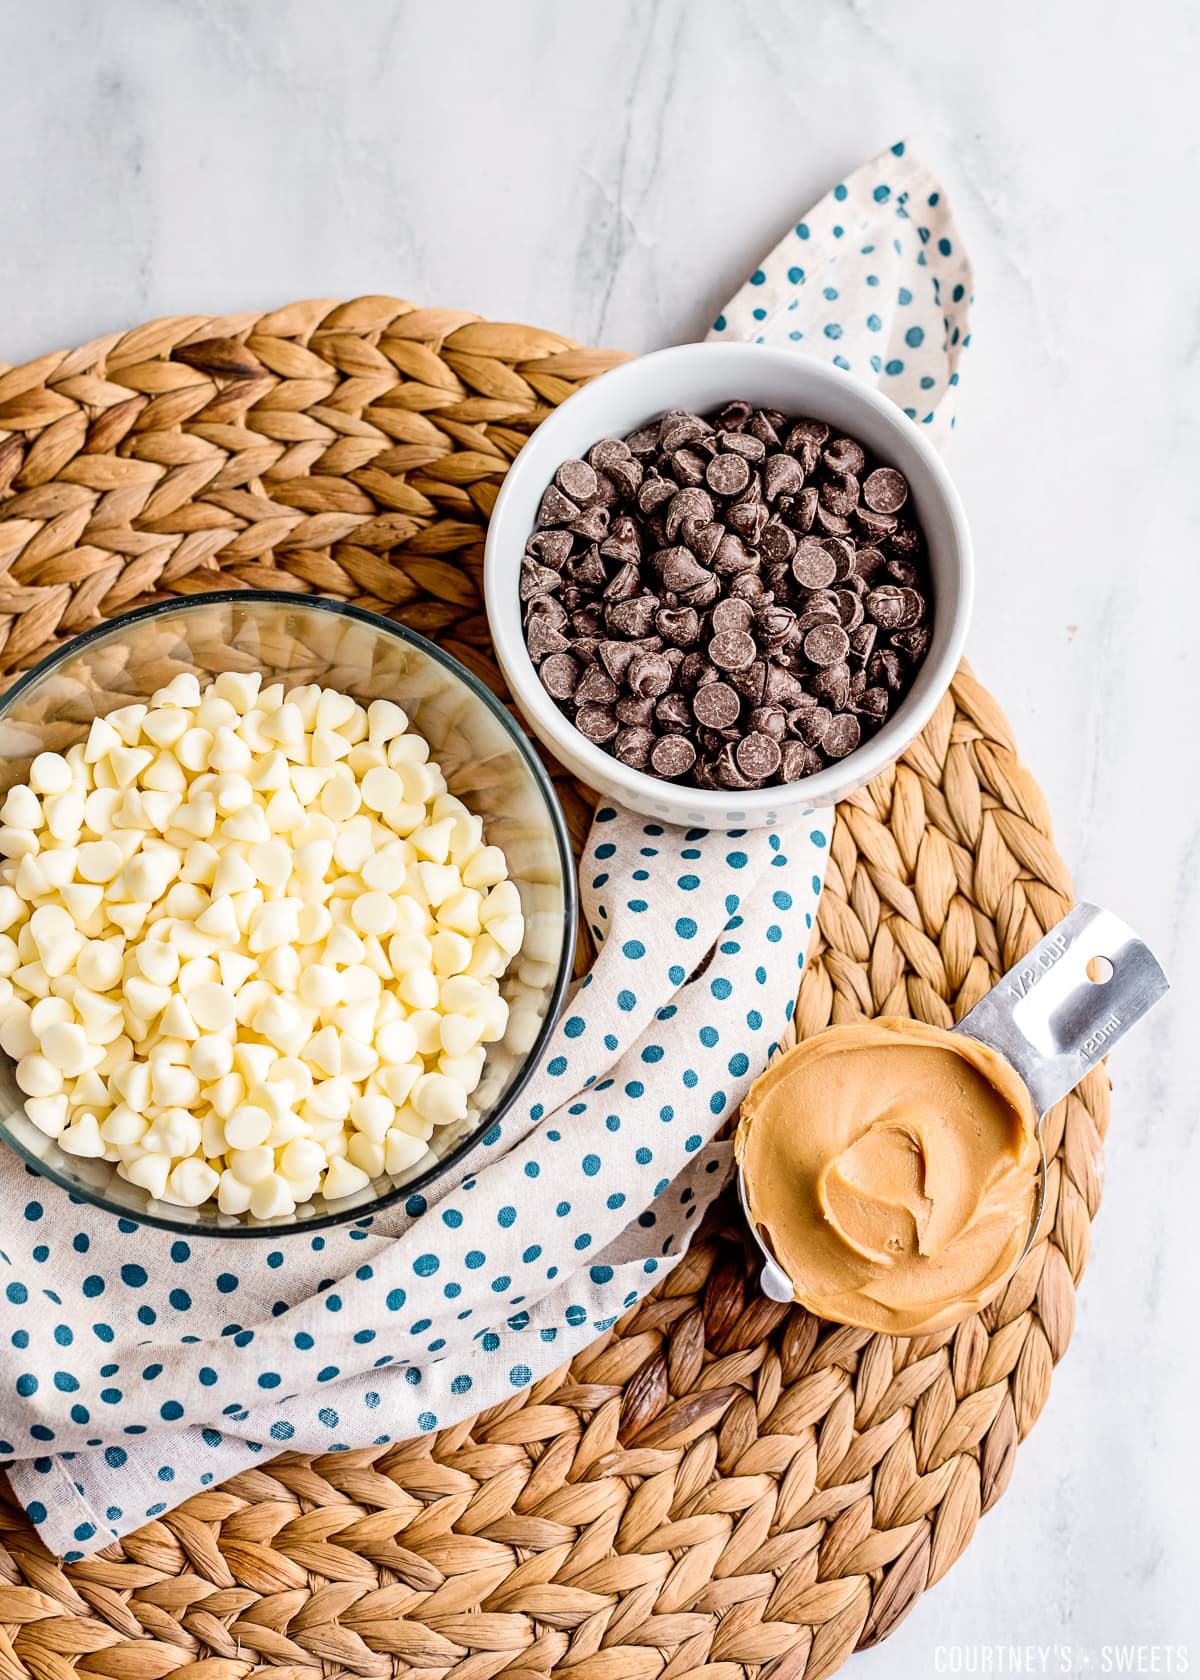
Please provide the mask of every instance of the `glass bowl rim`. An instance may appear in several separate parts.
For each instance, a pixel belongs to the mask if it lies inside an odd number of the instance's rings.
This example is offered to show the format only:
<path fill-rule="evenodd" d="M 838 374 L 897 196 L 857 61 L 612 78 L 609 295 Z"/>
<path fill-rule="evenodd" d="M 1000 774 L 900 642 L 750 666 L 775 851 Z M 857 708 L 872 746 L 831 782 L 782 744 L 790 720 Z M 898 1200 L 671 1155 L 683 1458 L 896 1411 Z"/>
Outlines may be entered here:
<path fill-rule="evenodd" d="M 495 716 L 529 768 L 548 815 L 561 865 L 564 888 L 564 937 L 548 1008 L 534 1043 L 501 1101 L 447 1154 L 419 1176 L 377 1198 L 370 1206 L 293 1221 L 290 1225 L 188 1224 L 163 1213 L 140 1213 L 135 1217 L 128 1208 L 65 1177 L 23 1144 L 0 1115 L 0 1140 L 39 1176 L 48 1179 L 72 1197 L 132 1223 L 167 1230 L 182 1238 L 285 1239 L 339 1226 L 368 1226 L 381 1211 L 419 1194 L 455 1166 L 507 1115 L 529 1082 L 561 1014 L 573 967 L 579 911 L 576 865 L 563 810 L 552 781 L 532 743 L 507 708 L 467 667 L 422 635 L 376 612 L 328 597 L 277 590 L 218 590 L 157 602 L 129 610 L 80 633 L 34 665 L 0 696 L 0 722 L 20 695 L 94 642 L 130 626 L 200 607 L 260 603 L 288 607 L 310 607 L 356 621 L 414 647 L 456 677 Z"/>

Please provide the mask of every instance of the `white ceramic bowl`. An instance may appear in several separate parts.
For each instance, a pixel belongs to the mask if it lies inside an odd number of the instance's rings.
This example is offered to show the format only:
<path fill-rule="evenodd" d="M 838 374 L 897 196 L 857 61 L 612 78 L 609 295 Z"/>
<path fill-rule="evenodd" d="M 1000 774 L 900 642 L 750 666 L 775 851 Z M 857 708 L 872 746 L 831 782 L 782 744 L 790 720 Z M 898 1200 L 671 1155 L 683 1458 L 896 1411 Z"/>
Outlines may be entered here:
<path fill-rule="evenodd" d="M 955 486 L 926 434 L 887 398 L 846 371 L 794 352 L 748 343 L 699 343 L 662 350 L 619 366 L 590 383 L 551 413 L 525 445 L 507 475 L 490 522 L 486 546 L 485 585 L 487 612 L 497 655 L 512 694 L 538 739 L 578 778 L 607 797 L 648 816 L 678 824 L 718 829 L 775 825 L 804 809 L 833 803 L 863 785 L 898 757 L 926 724 L 954 674 L 966 635 L 973 594 L 973 560 L 967 521 Z M 843 760 L 795 783 L 746 791 L 714 791 L 679 785 L 627 767 L 583 737 L 545 691 L 525 646 L 518 589 L 520 562 L 543 492 L 563 460 L 581 456 L 601 437 L 625 435 L 671 408 L 710 412 L 735 399 L 829 422 L 833 429 L 859 440 L 908 479 L 912 507 L 925 533 L 934 599 L 933 639 L 912 687 L 881 730 Z"/>

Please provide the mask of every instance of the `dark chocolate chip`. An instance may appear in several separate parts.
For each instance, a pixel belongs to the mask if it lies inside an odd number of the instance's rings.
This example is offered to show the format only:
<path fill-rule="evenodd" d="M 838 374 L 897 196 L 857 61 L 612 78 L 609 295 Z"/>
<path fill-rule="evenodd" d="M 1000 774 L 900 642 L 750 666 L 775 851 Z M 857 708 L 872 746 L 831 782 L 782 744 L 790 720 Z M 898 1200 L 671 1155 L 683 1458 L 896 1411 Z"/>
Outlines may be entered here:
<path fill-rule="evenodd" d="M 866 461 L 865 451 L 854 439 L 839 437 L 829 442 L 823 451 L 822 460 L 831 473 L 842 475 L 857 475 L 861 473 Z"/>
<path fill-rule="evenodd" d="M 569 652 L 557 652 L 550 655 L 540 664 L 539 675 L 543 685 L 552 698 L 562 701 L 570 699 L 573 695 L 582 675 L 582 668 L 578 660 Z"/>
<path fill-rule="evenodd" d="M 891 637 L 892 645 L 906 653 L 914 664 L 919 663 L 926 653 L 930 638 L 930 631 L 927 625 L 918 625 L 911 628 L 905 628 L 895 631 Z"/>
<path fill-rule="evenodd" d="M 787 562 L 795 552 L 797 541 L 795 534 L 779 520 L 771 518 L 763 528 L 759 541 L 759 550 L 764 558 L 771 561 Z"/>
<path fill-rule="evenodd" d="M 698 688 L 692 699 L 692 710 L 698 722 L 710 728 L 720 729 L 732 726 L 740 714 L 740 703 L 737 693 L 727 684 L 717 681 Z"/>
<path fill-rule="evenodd" d="M 579 516 L 580 510 L 579 505 L 560 491 L 555 485 L 551 484 L 544 493 L 537 513 L 537 522 L 540 527 L 565 525 Z"/>
<path fill-rule="evenodd" d="M 605 627 L 611 637 L 622 637 L 634 640 L 642 640 L 651 634 L 659 604 L 658 597 L 651 595 L 643 595 L 631 600 L 608 605 L 605 610 Z"/>
<path fill-rule="evenodd" d="M 551 593 L 558 590 L 562 581 L 560 573 L 533 560 L 523 559 L 520 567 L 519 594 L 521 601 L 528 601 L 537 595 Z"/>
<path fill-rule="evenodd" d="M 694 767 L 697 755 L 693 743 L 685 736 L 678 734 L 669 734 L 655 741 L 650 753 L 650 764 L 655 773 L 665 779 L 674 779 L 686 774 Z"/>
<path fill-rule="evenodd" d="M 715 768 L 716 777 L 720 786 L 730 789 L 747 789 L 756 785 L 755 780 L 745 775 L 737 761 L 736 749 L 741 743 L 728 742 L 718 752 Z"/>
<path fill-rule="evenodd" d="M 715 634 L 731 631 L 749 631 L 754 623 L 754 613 L 749 603 L 735 597 L 722 600 L 713 607 L 709 620 L 711 632 Z"/>
<path fill-rule="evenodd" d="M 547 625 L 556 629 L 565 630 L 568 623 L 568 613 L 560 598 L 546 593 L 534 597 L 527 603 L 525 614 L 527 628 L 531 627 L 536 620 L 540 620 Z"/>
<path fill-rule="evenodd" d="M 608 534 L 600 545 L 600 553 L 604 558 L 621 563 L 639 563 L 642 557 L 642 544 L 638 525 L 627 515 L 622 515 L 611 521 Z"/>
<path fill-rule="evenodd" d="M 767 458 L 763 471 L 763 493 L 767 502 L 773 503 L 782 495 L 798 495 L 804 486 L 804 472 L 799 462 L 792 456 L 785 453 L 776 453 Z"/>
<path fill-rule="evenodd" d="M 875 651 L 867 661 L 865 669 L 868 682 L 873 685 L 883 685 L 893 693 L 898 693 L 903 685 L 904 675 L 903 663 L 899 654 L 891 648 L 880 648 Z"/>
<path fill-rule="evenodd" d="M 693 715 L 691 706 L 687 696 L 677 690 L 664 694 L 656 703 L 654 709 L 654 720 L 660 728 L 669 732 L 690 731 L 693 724 Z"/>
<path fill-rule="evenodd" d="M 822 540 L 822 545 L 835 561 L 835 582 L 844 582 L 852 576 L 855 570 L 856 551 L 854 545 L 847 539 L 836 537 L 827 537 Z"/>
<path fill-rule="evenodd" d="M 746 630 L 722 631 L 713 637 L 708 646 L 709 659 L 720 669 L 729 672 L 743 670 L 753 662 L 757 651 L 753 636 Z"/>
<path fill-rule="evenodd" d="M 871 584 L 885 569 L 887 563 L 885 554 L 876 547 L 870 546 L 857 549 L 854 568 L 855 575 Z"/>
<path fill-rule="evenodd" d="M 681 591 L 696 587 L 710 579 L 712 574 L 701 565 L 689 549 L 679 545 L 658 550 L 651 558 L 650 566 L 661 579 L 665 588 L 675 591 Z"/>
<path fill-rule="evenodd" d="M 727 531 L 719 542 L 712 564 L 714 572 L 719 576 L 728 577 L 742 571 L 754 569 L 759 563 L 754 555 L 748 550 L 740 537 L 734 531 Z"/>
<path fill-rule="evenodd" d="M 639 727 L 649 727 L 654 723 L 656 702 L 648 697 L 637 697 L 624 694 L 615 706 L 615 715 L 622 724 Z"/>
<path fill-rule="evenodd" d="M 626 682 L 633 695 L 640 697 L 656 697 L 665 693 L 670 685 L 672 673 L 670 662 L 659 653 L 637 654 L 631 662 L 626 675 Z"/>
<path fill-rule="evenodd" d="M 760 601 L 765 594 L 762 576 L 758 570 L 741 572 L 732 577 L 727 584 L 728 598 L 749 601 L 753 604 Z"/>
<path fill-rule="evenodd" d="M 587 461 L 597 470 L 607 470 L 616 462 L 628 461 L 632 458 L 629 444 L 624 440 L 610 437 L 599 440 L 587 453 Z"/>
<path fill-rule="evenodd" d="M 815 672 L 810 679 L 810 686 L 814 694 L 834 711 L 842 711 L 848 702 L 851 677 L 848 665 L 844 663 L 830 666 Z"/>
<path fill-rule="evenodd" d="M 594 502 L 583 510 L 577 518 L 570 522 L 569 530 L 589 541 L 599 542 L 605 539 L 608 534 L 611 516 L 608 508 Z"/>
<path fill-rule="evenodd" d="M 782 759 L 778 742 L 770 735 L 757 731 L 751 731 L 735 746 L 735 757 L 739 770 L 751 781 L 764 782 L 776 772 Z"/>
<path fill-rule="evenodd" d="M 726 509 L 726 521 L 731 531 L 752 547 L 757 547 L 769 517 L 769 510 L 764 502 L 745 498 Z"/>
<path fill-rule="evenodd" d="M 697 642 L 700 632 L 700 620 L 697 611 L 691 607 L 661 607 L 655 615 L 655 628 L 667 642 L 681 648 L 689 647 Z"/>
<path fill-rule="evenodd" d="M 603 591 L 604 599 L 609 602 L 619 602 L 629 600 L 640 594 L 642 587 L 642 575 L 637 565 L 632 562 L 627 562 L 621 565 L 605 585 Z"/>
<path fill-rule="evenodd" d="M 807 744 L 815 747 L 821 745 L 833 714 L 826 706 L 817 704 L 805 710 L 798 709 L 789 715 L 789 726 L 797 736 Z"/>
<path fill-rule="evenodd" d="M 750 478 L 750 466 L 742 455 L 721 452 L 708 463 L 703 475 L 711 491 L 724 497 L 738 496 L 746 487 Z"/>
<path fill-rule="evenodd" d="M 721 450 L 743 456 L 746 460 L 756 463 L 762 462 L 766 454 L 766 448 L 763 440 L 750 430 L 742 432 L 733 431 L 720 433 L 718 441 Z"/>
<path fill-rule="evenodd" d="M 631 768 L 642 770 L 646 769 L 655 737 L 649 728 L 634 725 L 624 727 L 617 733 L 614 746 L 614 754 L 619 762 Z"/>
<path fill-rule="evenodd" d="M 851 474 L 833 476 L 823 481 L 818 489 L 822 508 L 842 517 L 848 516 L 857 505 L 859 489 L 858 480 Z"/>
<path fill-rule="evenodd" d="M 887 688 L 879 686 L 865 687 L 858 704 L 858 708 L 862 714 L 875 723 L 882 723 L 888 715 L 890 701 Z"/>
<path fill-rule="evenodd" d="M 782 780 L 787 783 L 791 783 L 818 772 L 823 768 L 823 762 L 818 751 L 797 740 L 791 740 L 783 744 L 780 771 Z"/>
<path fill-rule="evenodd" d="M 861 738 L 861 726 L 857 717 L 850 713 L 843 712 L 835 715 L 831 721 L 821 744 L 823 750 L 830 758 L 841 759 L 854 750 L 859 745 Z"/>
<path fill-rule="evenodd" d="M 710 424 L 700 416 L 689 411 L 675 410 L 663 417 L 659 439 L 659 446 L 665 454 L 673 454 L 686 445 L 702 437 L 711 430 Z"/>
<path fill-rule="evenodd" d="M 735 400 L 726 405 L 719 413 L 718 420 L 722 431 L 736 431 L 745 427 L 753 415 L 752 405 L 743 400 Z"/>
<path fill-rule="evenodd" d="M 908 610 L 904 589 L 895 585 L 880 585 L 869 592 L 865 599 L 866 612 L 881 628 L 892 629 L 902 627 Z"/>
<path fill-rule="evenodd" d="M 782 740 L 787 731 L 787 716 L 782 707 L 775 705 L 766 705 L 754 708 L 749 716 L 748 723 L 750 729 L 768 736 L 775 740 Z"/>
<path fill-rule="evenodd" d="M 838 664 L 845 660 L 849 650 L 849 639 L 844 629 L 838 624 L 822 624 L 808 631 L 804 637 L 803 648 L 805 657 L 812 665 L 823 668 Z"/>
<path fill-rule="evenodd" d="M 807 589 L 822 589 L 832 583 L 836 576 L 837 566 L 834 558 L 821 540 L 814 538 L 805 538 L 799 542 L 791 566 L 793 576 L 798 584 Z"/>
<path fill-rule="evenodd" d="M 908 496 L 908 484 L 903 474 L 893 467 L 878 467 L 868 475 L 863 484 L 862 491 L 863 499 L 869 508 L 880 514 L 894 514 L 903 506 Z"/>
<path fill-rule="evenodd" d="M 683 522 L 689 518 L 704 524 L 712 520 L 714 511 L 711 496 L 703 489 L 689 486 L 678 490 L 667 505 L 665 530 L 669 542 L 674 542 L 679 535 Z"/>
<path fill-rule="evenodd" d="M 760 642 L 766 647 L 773 650 L 781 648 L 797 639 L 797 615 L 787 606 L 771 604 L 761 607 L 754 620 Z"/>
<path fill-rule="evenodd" d="M 582 507 L 594 500 L 598 489 L 598 481 L 595 469 L 584 460 L 573 459 L 562 462 L 556 473 L 554 482 L 563 495 Z"/>
<path fill-rule="evenodd" d="M 683 603 L 699 608 L 707 607 L 717 600 L 720 594 L 720 584 L 715 575 L 708 573 L 704 582 L 680 593 L 679 598 Z"/>
<path fill-rule="evenodd" d="M 638 508 L 645 514 L 649 514 L 670 501 L 678 489 L 675 483 L 656 474 L 652 476 L 648 474 L 644 478 L 637 492 L 636 501 Z"/>
<path fill-rule="evenodd" d="M 574 700 L 577 705 L 594 704 L 611 706 L 617 701 L 619 694 L 618 686 L 599 663 L 592 663 L 585 671 L 574 693 Z"/>
<path fill-rule="evenodd" d="M 655 421 L 635 431 L 626 438 L 625 443 L 631 453 L 636 457 L 648 457 L 657 451 L 662 428 L 662 421 Z"/>
<path fill-rule="evenodd" d="M 706 467 L 707 463 L 704 455 L 694 448 L 680 448 L 671 455 L 669 461 L 669 469 L 678 484 L 685 486 L 700 487 L 705 481 Z"/>
<path fill-rule="evenodd" d="M 603 589 L 608 581 L 608 574 L 598 546 L 594 542 L 581 553 L 574 556 L 565 564 L 564 574 L 573 583 L 584 589 Z"/>
<path fill-rule="evenodd" d="M 864 662 L 868 661 L 873 651 L 878 633 L 877 625 L 866 621 L 850 634 L 851 655 Z"/>
<path fill-rule="evenodd" d="M 615 712 L 611 707 L 598 704 L 584 704 L 579 707 L 575 719 L 575 726 L 585 738 L 597 745 L 601 745 L 611 740 L 617 735 L 619 726 Z"/>
<path fill-rule="evenodd" d="M 572 545 L 571 533 L 561 529 L 551 529 L 533 532 L 530 537 L 526 546 L 529 555 L 543 564 L 556 570 L 560 570 L 571 553 Z"/>
<path fill-rule="evenodd" d="M 565 636 L 541 617 L 536 617 L 530 624 L 527 630 L 527 646 L 531 657 L 536 664 L 552 654 L 567 652 L 571 644 Z"/>
<path fill-rule="evenodd" d="M 838 612 L 840 623 L 849 635 L 863 622 L 864 614 L 863 603 L 851 589 L 840 589 L 836 592 L 838 603 Z"/>
<path fill-rule="evenodd" d="M 765 667 L 763 691 L 757 699 L 770 703 L 782 705 L 786 709 L 792 709 L 800 705 L 806 697 L 803 685 L 795 674 L 773 661 Z"/>

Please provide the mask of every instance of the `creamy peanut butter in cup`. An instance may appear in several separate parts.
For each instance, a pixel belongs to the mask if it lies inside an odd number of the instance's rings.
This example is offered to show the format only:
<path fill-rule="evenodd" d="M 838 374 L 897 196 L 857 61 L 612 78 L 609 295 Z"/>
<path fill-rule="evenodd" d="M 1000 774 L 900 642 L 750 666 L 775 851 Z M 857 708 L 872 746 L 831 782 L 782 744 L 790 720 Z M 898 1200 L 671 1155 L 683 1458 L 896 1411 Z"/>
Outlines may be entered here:
<path fill-rule="evenodd" d="M 1004 1059 L 981 1043 L 907 1019 L 885 1018 L 831 1029 L 795 1047 L 769 1067 L 746 1095 L 737 1140 L 750 1217 L 762 1241 L 793 1281 L 797 1299 L 818 1315 L 885 1333 L 909 1336 L 942 1328 L 980 1305 L 1015 1266 L 1030 1232 L 1040 1159 L 1036 1114 L 1023 1082 Z"/>
<path fill-rule="evenodd" d="M 775 1300 L 793 1299 L 825 1318 L 883 1333 L 910 1336 L 945 1330 L 981 1306 L 1011 1276 L 1033 1239 L 1044 1195 L 1045 1169 L 1039 1118 L 1166 993 L 1169 984 L 1149 949 L 1110 912 L 1083 903 L 1074 909 L 950 1031 L 898 1017 L 834 1026 L 789 1050 L 760 1075 L 743 1102 L 735 1146 L 743 1204 L 764 1255 L 763 1289 Z"/>

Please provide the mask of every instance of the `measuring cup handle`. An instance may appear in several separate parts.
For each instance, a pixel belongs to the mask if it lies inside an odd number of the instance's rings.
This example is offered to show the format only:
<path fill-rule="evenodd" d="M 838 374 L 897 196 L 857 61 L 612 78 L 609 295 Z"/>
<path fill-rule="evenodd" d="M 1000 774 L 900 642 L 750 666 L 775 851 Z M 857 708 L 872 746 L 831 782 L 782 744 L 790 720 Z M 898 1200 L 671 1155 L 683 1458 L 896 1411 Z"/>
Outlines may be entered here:
<path fill-rule="evenodd" d="M 1146 944 L 1112 912 L 1090 903 L 1079 903 L 995 985 L 952 1030 L 975 1038 L 1004 1056 L 1028 1087 L 1039 1118 L 1080 1082 L 1085 1075 L 1170 990 L 1166 975 Z"/>

